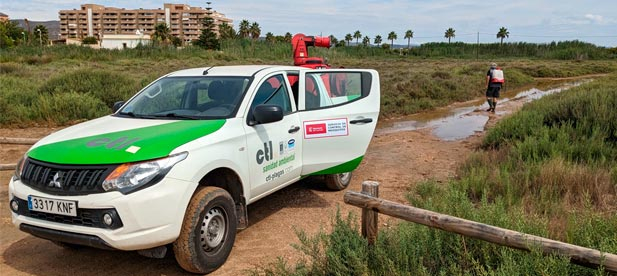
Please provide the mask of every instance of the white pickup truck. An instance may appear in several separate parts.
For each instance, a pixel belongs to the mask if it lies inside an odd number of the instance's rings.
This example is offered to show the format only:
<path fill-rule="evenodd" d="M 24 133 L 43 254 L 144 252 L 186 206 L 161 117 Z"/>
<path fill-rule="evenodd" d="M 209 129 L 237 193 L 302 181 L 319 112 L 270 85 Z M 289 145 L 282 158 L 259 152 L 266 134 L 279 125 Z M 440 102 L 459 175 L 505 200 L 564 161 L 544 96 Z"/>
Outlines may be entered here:
<path fill-rule="evenodd" d="M 65 246 L 83 245 L 106 249 L 137 250 L 147 255 L 162 257 L 170 243 L 180 267 L 195 273 L 209 273 L 222 265 L 231 251 L 237 230 L 248 227 L 247 205 L 307 176 L 323 175 L 327 186 L 335 190 L 345 189 L 351 180 L 351 172 L 360 164 L 372 137 L 378 118 L 380 103 L 380 86 L 378 73 L 374 70 L 356 69 L 336 69 L 318 70 L 288 66 L 218 66 L 182 70 L 168 74 L 151 83 L 125 103 L 121 101 L 114 106 L 114 114 L 72 126 L 47 136 L 33 146 L 19 163 L 9 185 L 9 198 L 13 223 L 23 231 Z"/>

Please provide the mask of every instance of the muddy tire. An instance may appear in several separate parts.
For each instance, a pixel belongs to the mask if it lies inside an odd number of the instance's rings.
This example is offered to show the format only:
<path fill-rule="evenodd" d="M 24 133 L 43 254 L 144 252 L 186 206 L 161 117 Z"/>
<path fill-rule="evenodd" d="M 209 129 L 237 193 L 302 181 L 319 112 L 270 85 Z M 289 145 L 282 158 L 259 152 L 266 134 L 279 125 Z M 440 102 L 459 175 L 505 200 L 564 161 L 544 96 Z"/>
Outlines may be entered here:
<path fill-rule="evenodd" d="M 325 181 L 327 188 L 333 190 L 338 191 L 346 189 L 349 185 L 351 181 L 352 176 L 352 172 L 347 172 L 345 173 L 333 174 L 325 176 Z"/>
<path fill-rule="evenodd" d="M 174 254 L 179 265 L 184 269 L 190 272 L 203 274 L 212 272 L 221 266 L 226 260 L 230 253 L 235 240 L 237 219 L 236 218 L 234 201 L 228 192 L 218 187 L 206 187 L 199 188 L 193 196 L 186 212 L 179 237 L 173 244 Z"/>

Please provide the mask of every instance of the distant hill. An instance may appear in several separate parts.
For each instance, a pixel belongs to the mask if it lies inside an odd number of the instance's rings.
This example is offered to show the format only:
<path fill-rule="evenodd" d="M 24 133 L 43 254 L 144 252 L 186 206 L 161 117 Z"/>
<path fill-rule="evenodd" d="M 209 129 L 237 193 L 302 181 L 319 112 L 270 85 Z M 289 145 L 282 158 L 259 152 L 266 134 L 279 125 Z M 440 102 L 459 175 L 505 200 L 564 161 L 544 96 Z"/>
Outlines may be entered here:
<path fill-rule="evenodd" d="M 29 21 L 30 30 L 32 33 L 36 25 L 42 25 L 46 27 L 48 31 L 48 35 L 49 39 L 54 40 L 59 38 L 60 30 L 60 21 Z M 10 21 L 15 22 L 19 25 L 18 26 L 26 30 L 28 29 L 28 27 L 24 19 L 16 19 Z"/>

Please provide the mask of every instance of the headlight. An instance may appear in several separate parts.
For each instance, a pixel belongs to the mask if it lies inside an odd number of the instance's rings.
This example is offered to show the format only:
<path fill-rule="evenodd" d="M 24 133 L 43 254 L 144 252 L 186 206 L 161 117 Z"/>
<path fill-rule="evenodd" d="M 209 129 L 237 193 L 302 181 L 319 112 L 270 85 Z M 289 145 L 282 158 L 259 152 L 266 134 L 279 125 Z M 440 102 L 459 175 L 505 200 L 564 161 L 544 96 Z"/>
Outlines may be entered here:
<path fill-rule="evenodd" d="M 17 162 L 14 173 L 13 177 L 13 181 L 16 181 L 21 179 L 21 174 L 25 163 L 25 159 L 26 157 L 24 156 Z"/>
<path fill-rule="evenodd" d="M 136 191 L 157 183 L 165 176 L 174 165 L 183 160 L 188 156 L 187 151 L 164 158 L 148 161 L 136 163 L 128 163 L 118 166 L 104 181 L 102 186 L 105 191 L 109 191 L 116 190 L 126 194 Z"/>

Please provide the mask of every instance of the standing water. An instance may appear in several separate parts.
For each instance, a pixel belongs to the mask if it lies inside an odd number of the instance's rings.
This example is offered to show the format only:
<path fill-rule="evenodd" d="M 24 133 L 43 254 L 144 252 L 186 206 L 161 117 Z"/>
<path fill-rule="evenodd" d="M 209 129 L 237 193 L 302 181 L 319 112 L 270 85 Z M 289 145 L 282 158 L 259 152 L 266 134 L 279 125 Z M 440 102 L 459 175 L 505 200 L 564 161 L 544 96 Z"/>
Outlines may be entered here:
<path fill-rule="evenodd" d="M 431 128 L 434 135 L 442 140 L 449 141 L 467 138 L 477 132 L 482 132 L 489 119 L 489 114 L 485 110 L 489 107 L 484 98 L 441 108 L 431 111 L 412 115 L 384 123 L 377 131 L 376 134 L 384 134 L 428 128 Z M 592 80 L 580 80 L 575 82 L 552 81 L 539 82 L 532 87 L 514 91 L 507 91 L 501 95 L 505 97 L 499 99 L 497 107 L 497 115 L 506 114 L 510 111 L 500 111 L 499 106 L 506 106 L 508 102 L 519 102 L 526 103 L 543 97 L 543 96 L 561 92 L 570 88 L 578 86 Z"/>

